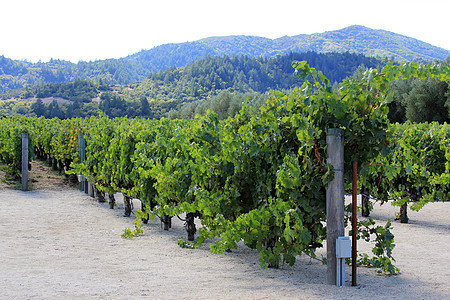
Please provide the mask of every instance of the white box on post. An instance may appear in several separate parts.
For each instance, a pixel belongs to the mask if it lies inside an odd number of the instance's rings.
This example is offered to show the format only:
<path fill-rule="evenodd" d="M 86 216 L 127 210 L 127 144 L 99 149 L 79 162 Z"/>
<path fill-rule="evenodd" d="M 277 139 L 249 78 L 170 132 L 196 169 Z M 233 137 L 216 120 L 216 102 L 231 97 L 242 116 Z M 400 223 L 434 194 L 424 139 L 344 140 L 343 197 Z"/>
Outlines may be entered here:
<path fill-rule="evenodd" d="M 336 257 L 339 258 L 350 258 L 351 256 L 351 241 L 349 237 L 347 236 L 337 237 L 336 252 Z"/>
<path fill-rule="evenodd" d="M 351 256 L 351 246 L 352 246 L 350 238 L 347 236 L 341 236 L 336 239 L 336 256 L 337 260 L 336 279 L 336 285 L 339 287 L 345 285 L 345 258 L 350 258 Z"/>

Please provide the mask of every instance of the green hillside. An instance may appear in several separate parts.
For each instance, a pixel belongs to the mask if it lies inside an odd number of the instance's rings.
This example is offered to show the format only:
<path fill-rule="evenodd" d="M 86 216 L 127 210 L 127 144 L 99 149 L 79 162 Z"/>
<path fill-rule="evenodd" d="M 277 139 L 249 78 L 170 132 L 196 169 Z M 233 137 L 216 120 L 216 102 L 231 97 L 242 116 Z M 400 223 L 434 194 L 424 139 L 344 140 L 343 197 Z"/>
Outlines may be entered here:
<path fill-rule="evenodd" d="M 449 55 L 449 51 L 406 36 L 383 30 L 375 30 L 362 26 L 351 26 L 340 30 L 314 34 L 297 36 L 298 42 L 290 47 L 290 50 L 299 52 L 308 51 L 314 51 L 323 53 L 332 52 L 344 52 L 346 51 L 363 54 L 367 56 L 374 56 L 391 58 L 402 61 L 432 62 L 437 59 L 444 59 Z"/>
<path fill-rule="evenodd" d="M 268 58 L 244 56 L 208 56 L 192 63 L 185 67 L 175 68 L 170 68 L 164 71 L 152 72 L 144 79 L 136 83 L 125 85 L 109 85 L 103 82 L 88 80 L 77 80 L 70 82 L 37 85 L 15 90 L 11 90 L 0 95 L 0 99 L 27 102 L 43 99 L 48 103 L 54 100 L 58 101 L 63 108 L 64 114 L 56 110 L 56 103 L 52 104 L 58 117 L 88 116 L 83 111 L 82 107 L 89 105 L 89 112 L 95 114 L 96 110 L 91 106 L 95 106 L 111 116 L 143 116 L 159 118 L 166 115 L 171 110 L 177 110 L 184 104 L 212 98 L 223 92 L 243 94 L 264 94 L 272 89 L 281 90 L 287 90 L 301 84 L 293 74 L 292 61 L 306 60 L 312 66 L 320 70 L 333 82 L 339 82 L 351 75 L 362 65 L 367 67 L 378 68 L 382 67 L 386 61 L 361 55 L 348 53 L 334 53 L 320 54 L 313 52 L 293 53 L 273 58 Z M 29 108 L 21 110 L 26 113 L 31 111 L 38 115 L 49 117 L 53 116 L 51 112 L 44 113 L 43 103 L 39 103 L 32 108 L 33 103 L 28 103 Z M 100 105 L 93 103 L 91 99 L 101 100 Z M 73 103 L 67 102 L 63 104 L 61 100 L 67 100 Z M 7 104 L 0 105 L 0 111 Z M 148 105 L 149 109 L 141 108 Z"/>
<path fill-rule="evenodd" d="M 449 55 L 449 51 L 431 45 L 418 40 L 383 30 L 375 30 L 361 26 L 351 26 L 343 29 L 308 35 L 304 34 L 291 37 L 287 36 L 276 39 L 248 36 L 211 37 L 192 42 L 162 45 L 149 50 L 144 50 L 120 59 L 111 59 L 88 62 L 80 62 L 76 64 L 60 60 L 52 60 L 48 62 L 33 63 L 13 60 L 0 56 L 0 92 L 32 85 L 73 81 L 77 79 L 101 81 L 110 84 L 127 84 L 136 82 L 146 78 L 148 74 L 173 67 L 183 67 L 208 56 L 224 56 L 245 55 L 251 57 L 260 57 L 269 58 L 294 52 L 301 53 L 311 51 L 319 53 L 343 53 L 348 52 L 406 61 L 432 62 L 437 59 L 444 59 Z"/>

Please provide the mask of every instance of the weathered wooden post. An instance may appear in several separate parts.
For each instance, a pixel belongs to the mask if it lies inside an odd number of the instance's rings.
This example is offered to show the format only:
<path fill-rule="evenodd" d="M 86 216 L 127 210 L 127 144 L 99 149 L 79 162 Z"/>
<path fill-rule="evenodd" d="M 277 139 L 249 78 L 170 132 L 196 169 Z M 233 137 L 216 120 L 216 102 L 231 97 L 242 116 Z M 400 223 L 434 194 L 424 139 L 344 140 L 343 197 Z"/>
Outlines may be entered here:
<path fill-rule="evenodd" d="M 28 147 L 29 143 L 28 138 L 29 138 L 28 133 L 22 133 L 22 166 L 21 170 L 22 176 L 22 190 L 24 191 L 28 190 L 28 158 L 29 160 L 28 155 L 29 151 Z"/>
<path fill-rule="evenodd" d="M 353 161 L 352 165 L 353 169 L 352 180 L 352 261 L 352 286 L 357 286 L 357 277 L 356 279 L 357 273 L 357 161 Z"/>
<path fill-rule="evenodd" d="M 80 163 L 84 162 L 85 158 L 85 141 L 84 136 L 83 134 L 79 134 L 78 137 L 78 150 L 80 158 Z M 85 187 L 86 181 L 84 180 L 80 180 L 79 184 L 79 188 L 81 191 L 85 191 Z M 80 177 L 84 179 L 84 178 L 85 177 L 81 176 Z M 79 174 L 81 175 L 83 174 Z"/>
<path fill-rule="evenodd" d="M 327 163 L 332 165 L 334 170 L 334 176 L 333 180 L 329 182 L 326 194 L 327 231 L 327 283 L 333 285 L 337 284 L 336 275 L 337 269 L 336 246 L 336 239 L 340 236 L 344 236 L 344 132 L 342 129 L 330 128 L 327 133 L 326 142 L 327 140 L 327 154 L 328 158 Z"/>

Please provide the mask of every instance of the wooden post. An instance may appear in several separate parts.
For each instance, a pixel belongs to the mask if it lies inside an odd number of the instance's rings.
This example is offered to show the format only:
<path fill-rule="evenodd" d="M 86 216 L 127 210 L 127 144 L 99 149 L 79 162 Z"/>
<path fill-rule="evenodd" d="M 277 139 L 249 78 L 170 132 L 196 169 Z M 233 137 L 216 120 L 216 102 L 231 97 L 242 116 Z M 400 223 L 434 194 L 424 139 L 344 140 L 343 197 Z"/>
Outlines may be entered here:
<path fill-rule="evenodd" d="M 91 182 L 87 182 L 88 186 L 88 193 L 90 197 L 94 198 L 94 191 L 93 184 Z"/>
<path fill-rule="evenodd" d="M 330 128 L 327 133 L 326 142 L 327 140 L 327 154 L 328 158 L 327 163 L 332 165 L 334 170 L 334 179 L 328 183 L 326 194 L 327 231 L 327 284 L 336 285 L 337 258 L 336 257 L 336 239 L 340 236 L 344 236 L 344 132 L 342 129 Z"/>
<path fill-rule="evenodd" d="M 84 162 L 85 158 L 85 143 L 84 136 L 83 134 L 79 134 L 78 137 L 78 150 L 80 158 L 80 163 Z M 85 191 L 85 187 L 86 181 L 80 181 L 79 185 L 79 189 L 82 191 Z"/>
<path fill-rule="evenodd" d="M 353 161 L 352 192 L 352 287 L 357 285 L 357 256 L 357 161 Z"/>
<path fill-rule="evenodd" d="M 22 170 L 21 168 L 22 176 L 22 190 L 24 191 L 28 190 L 28 158 L 29 160 L 28 154 L 29 150 L 28 147 L 29 143 L 28 138 L 28 133 L 22 133 Z"/>

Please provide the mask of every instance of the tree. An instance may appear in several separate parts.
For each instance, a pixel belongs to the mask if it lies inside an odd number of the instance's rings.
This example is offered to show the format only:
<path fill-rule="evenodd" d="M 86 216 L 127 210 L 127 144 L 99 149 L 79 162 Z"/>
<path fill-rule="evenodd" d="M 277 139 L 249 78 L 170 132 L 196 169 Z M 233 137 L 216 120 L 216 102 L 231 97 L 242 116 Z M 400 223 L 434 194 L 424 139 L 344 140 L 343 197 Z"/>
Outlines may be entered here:
<path fill-rule="evenodd" d="M 228 92 L 223 92 L 218 95 L 210 100 L 209 102 L 209 106 L 211 110 L 215 112 L 218 116 L 219 119 L 226 119 L 228 116 L 228 111 L 230 104 L 232 100 L 232 96 L 233 95 Z"/>
<path fill-rule="evenodd" d="M 406 99 L 406 117 L 413 122 L 429 122 L 436 121 L 441 123 L 450 121 L 448 110 L 444 109 L 447 101 L 448 83 L 436 79 L 428 78 L 422 81 L 416 81 L 413 83 L 413 87 Z"/>
<path fill-rule="evenodd" d="M 407 99 L 412 89 L 412 85 L 413 79 L 405 80 L 401 79 L 397 79 L 391 83 L 390 88 L 393 92 L 393 101 L 388 104 L 389 110 L 388 117 L 391 122 L 394 123 L 396 122 L 401 123 L 405 122 L 407 120 L 406 113 Z"/>
<path fill-rule="evenodd" d="M 39 98 L 38 98 L 35 103 L 32 104 L 31 107 L 32 112 L 36 114 L 36 116 L 40 117 L 41 116 L 45 116 L 46 112 L 46 108 L 41 99 Z"/>
<path fill-rule="evenodd" d="M 99 109 L 105 113 L 106 115 L 110 115 L 111 113 L 111 93 L 107 92 L 105 92 L 100 96 L 101 101 L 99 105 Z"/>
<path fill-rule="evenodd" d="M 145 116 L 149 117 L 151 114 L 150 106 L 148 101 L 146 97 L 142 96 L 140 98 L 140 114 L 141 116 Z"/>
<path fill-rule="evenodd" d="M 449 89 L 446 94 L 446 100 L 445 107 L 446 107 L 448 111 L 448 115 L 450 118 L 450 89 Z"/>
<path fill-rule="evenodd" d="M 66 113 L 66 118 L 83 117 L 83 111 L 82 113 L 83 103 L 79 100 L 75 100 L 72 104 L 68 105 Z"/>
<path fill-rule="evenodd" d="M 107 92 L 102 93 L 99 108 L 102 111 L 107 115 L 111 117 L 122 117 L 126 115 L 127 111 L 127 102 L 120 96 L 111 92 L 107 91 Z"/>
<path fill-rule="evenodd" d="M 49 105 L 47 109 L 47 117 L 50 118 L 56 118 L 63 119 L 64 117 L 64 113 L 60 107 L 59 106 L 56 100 L 53 100 Z"/>

